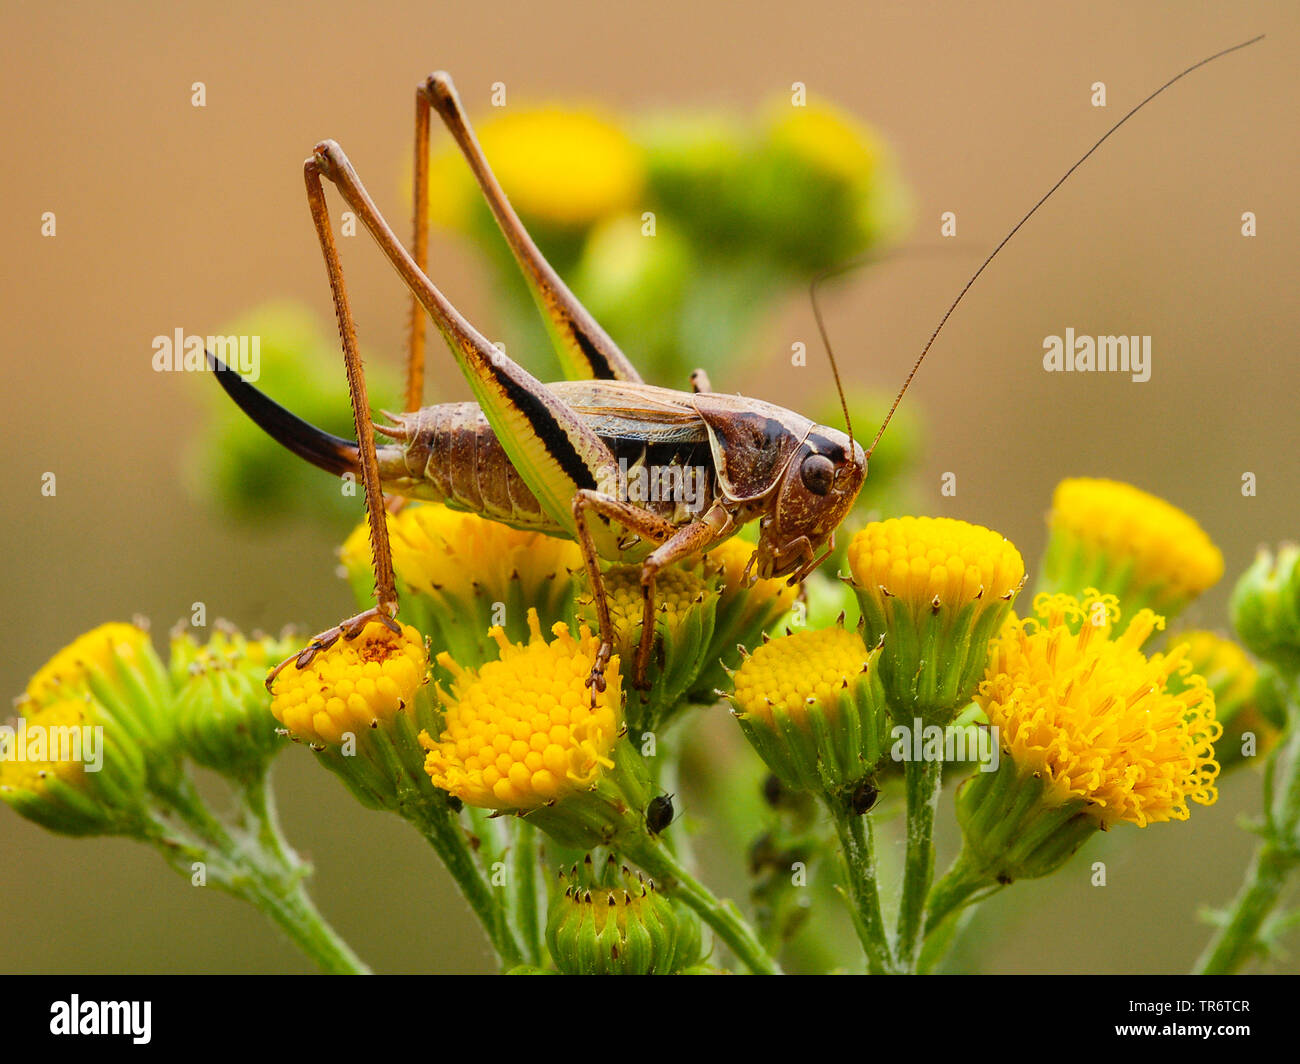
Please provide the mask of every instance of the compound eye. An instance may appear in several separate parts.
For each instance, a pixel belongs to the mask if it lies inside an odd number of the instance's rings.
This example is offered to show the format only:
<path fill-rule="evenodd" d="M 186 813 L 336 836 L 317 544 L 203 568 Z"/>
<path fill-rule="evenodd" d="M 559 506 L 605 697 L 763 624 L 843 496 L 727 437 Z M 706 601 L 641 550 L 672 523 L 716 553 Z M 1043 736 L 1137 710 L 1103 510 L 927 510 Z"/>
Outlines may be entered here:
<path fill-rule="evenodd" d="M 835 476 L 835 468 L 833 462 L 824 455 L 813 454 L 805 458 L 801 466 L 801 478 L 804 485 L 810 492 L 820 496 L 828 494 L 832 488 Z"/>

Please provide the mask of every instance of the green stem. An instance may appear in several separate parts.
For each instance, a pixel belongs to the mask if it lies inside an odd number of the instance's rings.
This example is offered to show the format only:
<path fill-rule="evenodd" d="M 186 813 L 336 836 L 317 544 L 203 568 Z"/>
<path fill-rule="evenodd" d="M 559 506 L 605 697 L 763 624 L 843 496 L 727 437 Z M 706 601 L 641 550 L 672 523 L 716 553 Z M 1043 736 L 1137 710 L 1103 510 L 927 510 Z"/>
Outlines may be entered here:
<path fill-rule="evenodd" d="M 964 848 L 944 875 L 936 882 L 930 892 L 925 912 L 924 928 L 927 939 L 937 935 L 948 938 L 951 943 L 953 929 L 948 929 L 945 923 L 957 923 L 950 918 L 977 900 L 982 900 L 1001 886 L 991 881 L 980 872 L 969 858 Z M 932 959 L 931 964 L 936 963 L 939 958 Z"/>
<path fill-rule="evenodd" d="M 290 884 L 273 877 L 254 876 L 241 894 L 270 917 L 304 953 L 326 974 L 370 974 L 370 969 L 336 933 L 316 908 L 300 879 Z"/>
<path fill-rule="evenodd" d="M 644 869 L 670 886 L 672 895 L 697 912 L 748 969 L 755 974 L 780 974 L 781 970 L 777 962 L 764 948 L 755 932 L 745 920 L 732 902 L 720 900 L 690 874 L 662 844 L 650 842 L 645 845 L 631 845 L 624 852 Z"/>
<path fill-rule="evenodd" d="M 537 830 L 518 818 L 513 828 L 509 885 L 515 924 L 521 937 L 527 963 L 535 966 L 541 964 L 545 952 L 541 914 L 542 897 L 539 879 L 540 865 Z"/>
<path fill-rule="evenodd" d="M 854 922 L 872 974 L 890 974 L 896 970 L 893 948 L 884 921 L 878 887 L 873 828 L 868 816 L 855 815 L 828 801 L 828 805 L 835 820 L 848 876 L 848 882 L 854 909 Z"/>
<path fill-rule="evenodd" d="M 917 974 L 930 974 L 946 959 L 953 945 L 965 930 L 975 912 L 973 907 L 964 907 L 951 918 L 943 921 L 932 933 L 925 936 L 917 969 Z"/>
<path fill-rule="evenodd" d="M 933 827 L 942 778 L 942 761 L 923 759 L 905 761 L 905 777 L 907 801 L 907 836 L 903 883 L 899 911 L 895 954 L 898 967 L 904 972 L 915 972 L 919 958 L 926 903 L 934 873 Z"/>
<path fill-rule="evenodd" d="M 1265 920 L 1275 907 L 1290 874 L 1297 864 L 1296 853 L 1283 851 L 1267 840 L 1257 849 L 1241 889 L 1233 903 L 1230 916 L 1196 964 L 1196 974 L 1231 974 L 1240 970 L 1251 958 L 1263 950 L 1258 934 Z"/>
<path fill-rule="evenodd" d="M 432 846 L 459 887 L 463 896 L 480 921 L 500 959 L 503 969 L 509 969 L 523 963 L 524 954 L 501 898 L 484 875 L 459 824 L 446 809 L 431 808 L 428 804 L 404 809 L 403 814 Z"/>
<path fill-rule="evenodd" d="M 1300 707 L 1293 699 L 1288 708 L 1288 728 L 1283 740 L 1270 756 L 1265 798 L 1266 814 L 1263 830 L 1265 836 L 1255 852 L 1241 888 L 1233 902 L 1226 921 L 1205 949 L 1193 970 L 1199 974 L 1230 974 L 1238 971 L 1254 956 L 1267 950 L 1259 934 L 1266 920 L 1276 907 L 1291 874 L 1300 864 L 1300 748 Z"/>
<path fill-rule="evenodd" d="M 323 918 L 306 892 L 303 881 L 308 870 L 283 842 L 275 851 L 262 848 L 250 838 L 231 833 L 203 807 L 204 815 L 197 816 L 193 802 L 186 802 L 186 820 L 194 819 L 203 831 L 188 823 L 186 831 L 156 816 L 146 837 L 181 876 L 192 878 L 196 864 L 203 866 L 206 882 L 255 906 L 282 929 L 290 940 L 323 971 L 330 974 L 369 974 L 369 969 Z M 219 834 L 219 841 L 207 836 Z"/>

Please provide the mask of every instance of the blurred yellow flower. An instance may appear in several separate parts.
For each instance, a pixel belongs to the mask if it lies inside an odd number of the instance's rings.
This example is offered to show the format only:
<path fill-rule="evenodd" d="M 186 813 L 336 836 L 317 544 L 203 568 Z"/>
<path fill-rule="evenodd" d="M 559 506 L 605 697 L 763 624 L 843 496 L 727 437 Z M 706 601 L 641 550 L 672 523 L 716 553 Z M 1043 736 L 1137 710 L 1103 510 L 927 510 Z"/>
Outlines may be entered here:
<path fill-rule="evenodd" d="M 582 227 L 635 206 L 645 181 L 645 165 L 641 151 L 615 120 L 596 110 L 547 104 L 534 107 L 516 107 L 490 116 L 478 128 L 478 139 L 504 191 L 524 220 L 548 222 L 559 227 Z M 430 159 L 430 213 L 433 221 L 451 229 L 467 230 L 479 194 L 469 170 L 456 149 L 450 147 Z"/>
<path fill-rule="evenodd" d="M 1126 483 L 1106 479 L 1074 478 L 1063 480 L 1056 488 L 1048 520 L 1049 538 L 1039 582 L 1039 590 L 1079 595 L 1088 586 L 1117 595 L 1127 614 L 1148 606 L 1167 617 L 1172 617 L 1192 599 L 1220 580 L 1224 570 L 1223 555 L 1192 517 L 1166 501 Z"/>

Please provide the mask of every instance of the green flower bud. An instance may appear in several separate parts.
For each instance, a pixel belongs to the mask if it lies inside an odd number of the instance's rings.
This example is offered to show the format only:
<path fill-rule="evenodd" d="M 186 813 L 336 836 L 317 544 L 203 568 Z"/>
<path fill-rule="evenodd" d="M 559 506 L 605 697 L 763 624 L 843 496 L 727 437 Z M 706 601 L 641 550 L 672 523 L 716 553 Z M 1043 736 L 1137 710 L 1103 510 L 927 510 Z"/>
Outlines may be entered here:
<path fill-rule="evenodd" d="M 178 672 L 183 673 L 176 706 L 176 728 L 183 748 L 198 763 L 235 779 L 256 779 L 263 774 L 272 757 L 285 745 L 270 709 L 271 697 L 264 684 L 267 670 L 290 653 L 289 643 L 265 638 L 250 640 L 233 630 L 220 630 L 202 647 L 186 632 L 173 633 L 171 671 L 175 682 Z"/>
<path fill-rule="evenodd" d="M 551 956 L 561 973 L 573 975 L 618 974 L 674 974 L 697 963 L 701 957 L 699 924 L 695 917 L 673 905 L 643 874 L 620 865 L 613 855 L 598 872 L 590 857 L 567 874 L 562 872 L 548 912 L 546 936 Z"/>
<path fill-rule="evenodd" d="M 1262 549 L 1253 564 L 1239 579 L 1230 599 L 1230 609 L 1233 626 L 1242 642 L 1252 653 L 1275 666 L 1285 675 L 1293 677 L 1300 672 L 1300 545 L 1284 544 L 1275 555 Z"/>

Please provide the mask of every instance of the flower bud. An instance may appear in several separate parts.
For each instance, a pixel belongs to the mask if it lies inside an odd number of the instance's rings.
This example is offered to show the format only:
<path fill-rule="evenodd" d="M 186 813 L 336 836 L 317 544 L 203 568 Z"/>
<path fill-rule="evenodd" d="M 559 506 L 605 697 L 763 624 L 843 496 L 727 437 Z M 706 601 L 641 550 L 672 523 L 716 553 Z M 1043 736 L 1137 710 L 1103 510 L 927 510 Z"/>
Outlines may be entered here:
<path fill-rule="evenodd" d="M 674 974 L 696 963 L 700 957 L 700 929 L 696 917 L 674 905 L 642 874 L 620 865 L 613 855 L 598 873 L 590 858 L 560 877 L 559 889 L 555 890 L 548 914 L 546 937 L 552 959 L 561 973 L 572 975 L 618 974 Z"/>
<path fill-rule="evenodd" d="M 1239 579 L 1230 599 L 1230 609 L 1233 626 L 1246 648 L 1284 674 L 1293 678 L 1300 673 L 1300 545 L 1284 544 L 1275 554 L 1265 549 L 1260 551 L 1255 561 Z"/>
<path fill-rule="evenodd" d="M 0 799 L 28 819 L 55 833 L 76 836 L 108 834 L 141 835 L 146 827 L 144 759 L 138 746 L 95 697 L 85 690 L 77 697 L 69 693 L 39 704 L 29 698 L 18 701 L 21 716 L 0 728 Z"/>
<path fill-rule="evenodd" d="M 146 629 L 139 624 L 111 622 L 92 629 L 55 654 L 30 680 L 25 697 L 41 706 L 67 698 L 82 699 L 88 693 L 98 700 L 116 724 L 144 754 L 150 771 L 166 772 L 175 739 L 171 689 L 166 670 L 154 650 Z"/>
<path fill-rule="evenodd" d="M 289 647 L 281 641 L 262 638 L 249 639 L 232 629 L 219 629 L 205 646 L 198 644 L 186 630 L 174 632 L 169 667 L 175 681 L 179 678 L 175 725 L 183 748 L 197 763 L 233 778 L 248 780 L 261 777 L 273 756 L 285 746 L 270 708 L 271 698 L 263 682 L 268 668 L 289 653 Z"/>

